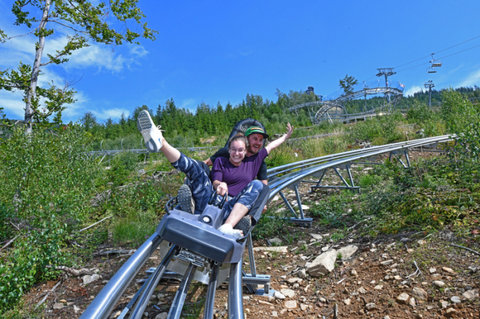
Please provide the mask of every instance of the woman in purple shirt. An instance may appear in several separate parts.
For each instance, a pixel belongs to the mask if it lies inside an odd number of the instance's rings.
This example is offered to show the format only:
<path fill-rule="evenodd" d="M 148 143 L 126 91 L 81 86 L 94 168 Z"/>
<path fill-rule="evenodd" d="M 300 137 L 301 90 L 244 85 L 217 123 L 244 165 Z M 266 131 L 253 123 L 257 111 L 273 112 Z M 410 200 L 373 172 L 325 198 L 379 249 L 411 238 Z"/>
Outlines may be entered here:
<path fill-rule="evenodd" d="M 218 229 L 227 234 L 237 237 L 242 237 L 242 231 L 233 228 L 248 212 L 254 203 L 263 187 L 263 183 L 255 179 L 263 159 L 274 149 L 279 146 L 289 138 L 293 131 L 293 127 L 288 123 L 286 133 L 281 137 L 271 142 L 255 155 L 246 158 L 247 142 L 245 136 L 235 136 L 229 142 L 228 146 L 230 157 L 226 158 L 220 157 L 215 160 L 212 170 L 212 182 L 201 165 L 197 161 L 187 157 L 167 142 L 160 131 L 154 124 L 147 110 L 142 110 L 139 114 L 137 121 L 138 127 L 144 138 L 147 149 L 151 152 L 162 152 L 173 166 L 186 174 L 192 182 L 192 191 L 195 202 L 196 213 L 201 213 L 205 207 L 213 192 L 222 196 L 227 195 L 228 200 L 223 208 L 224 224 Z"/>

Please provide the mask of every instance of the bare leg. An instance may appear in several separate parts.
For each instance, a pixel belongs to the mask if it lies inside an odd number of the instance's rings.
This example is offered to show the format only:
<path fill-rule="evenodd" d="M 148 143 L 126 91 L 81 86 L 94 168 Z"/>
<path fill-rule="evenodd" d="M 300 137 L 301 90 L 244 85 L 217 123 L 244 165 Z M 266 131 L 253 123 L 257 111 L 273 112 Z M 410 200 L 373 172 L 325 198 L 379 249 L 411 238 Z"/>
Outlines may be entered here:
<path fill-rule="evenodd" d="M 224 233 L 231 235 L 235 237 L 241 237 L 244 235 L 242 230 L 234 229 L 233 228 L 241 219 L 243 217 L 247 214 L 249 209 L 244 205 L 240 203 L 236 203 L 233 208 L 230 214 L 224 224 L 220 226 L 218 230 Z"/>
<path fill-rule="evenodd" d="M 227 218 L 224 224 L 230 224 L 233 228 L 240 220 L 242 218 L 247 214 L 249 209 L 244 205 L 240 203 L 236 203 L 233 208 L 231 212 Z"/>
<path fill-rule="evenodd" d="M 164 137 L 162 140 L 162 146 L 160 150 L 166 157 L 169 162 L 172 163 L 178 161 L 181 155 L 179 151 L 168 143 L 165 139 Z"/>

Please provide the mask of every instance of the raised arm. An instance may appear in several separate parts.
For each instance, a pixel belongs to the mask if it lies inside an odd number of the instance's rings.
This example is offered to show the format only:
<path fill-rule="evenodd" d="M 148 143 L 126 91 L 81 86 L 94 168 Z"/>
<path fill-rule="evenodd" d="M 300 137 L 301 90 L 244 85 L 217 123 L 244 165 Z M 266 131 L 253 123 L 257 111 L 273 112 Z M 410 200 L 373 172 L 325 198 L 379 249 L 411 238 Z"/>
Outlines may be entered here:
<path fill-rule="evenodd" d="M 293 131 L 293 125 L 292 127 L 290 123 L 287 123 L 287 132 L 279 138 L 269 143 L 265 148 L 270 155 L 270 153 L 271 151 L 279 146 L 287 140 L 291 135 Z"/>

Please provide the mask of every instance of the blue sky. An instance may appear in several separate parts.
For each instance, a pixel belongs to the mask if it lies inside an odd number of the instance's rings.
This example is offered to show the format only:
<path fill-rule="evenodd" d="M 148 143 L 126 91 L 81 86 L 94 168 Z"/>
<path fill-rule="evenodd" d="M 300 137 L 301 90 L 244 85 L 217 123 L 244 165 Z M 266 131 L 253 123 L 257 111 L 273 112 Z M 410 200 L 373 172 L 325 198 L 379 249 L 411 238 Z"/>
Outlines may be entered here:
<path fill-rule="evenodd" d="M 94 44 L 74 55 L 69 63 L 45 68 L 41 79 L 42 83 L 53 82 L 60 86 L 69 83 L 77 92 L 77 102 L 64 111 L 63 121 L 77 121 L 87 112 L 92 112 L 100 123 L 110 118 L 117 122 L 121 115 L 130 116 L 136 107 L 146 105 L 154 110 L 172 97 L 177 106 L 195 110 L 202 102 L 216 108 L 217 103 L 237 105 L 249 94 L 261 95 L 265 99 L 276 101 L 276 92 L 302 91 L 312 85 L 317 93 L 328 98 L 340 94 L 338 82 L 347 74 L 353 76 L 361 82 L 373 83 L 381 80 L 375 76 L 379 67 L 393 67 L 397 74 L 391 77 L 391 81 L 404 83 L 406 95 L 424 89 L 424 82 L 433 80 L 436 89 L 464 86 L 480 86 L 480 0 L 461 1 L 376 1 L 276 1 L 153 1 L 139 0 L 139 6 L 146 15 L 150 27 L 158 31 L 156 41 L 142 40 L 140 46 L 129 45 L 118 47 Z M 0 45 L 0 69 L 12 68 L 20 61 L 32 64 L 35 39 L 31 36 L 21 36 Z M 0 92 L 0 104 L 9 118 L 22 119 L 24 112 L 20 93 Z M 10 12 L 11 1 L 0 0 L 0 27 L 11 36 L 22 32 L 12 25 L 13 16 Z M 47 41 L 46 50 L 52 52 L 64 42 L 65 34 L 59 33 Z M 431 52 L 443 63 L 436 74 L 427 73 Z"/>

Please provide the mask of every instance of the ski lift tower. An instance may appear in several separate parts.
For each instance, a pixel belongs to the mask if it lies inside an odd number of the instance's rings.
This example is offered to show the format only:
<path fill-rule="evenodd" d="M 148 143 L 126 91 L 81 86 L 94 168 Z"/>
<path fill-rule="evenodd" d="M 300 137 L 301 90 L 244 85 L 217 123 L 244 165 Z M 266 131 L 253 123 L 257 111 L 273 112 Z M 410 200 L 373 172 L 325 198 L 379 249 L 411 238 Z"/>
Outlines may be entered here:
<path fill-rule="evenodd" d="M 389 87 L 388 76 L 390 76 L 395 74 L 397 73 L 393 71 L 393 68 L 377 68 L 378 72 L 376 75 L 376 76 L 380 76 L 379 77 L 383 75 L 385 78 L 385 87 L 387 88 Z M 387 94 L 386 92 L 388 102 L 390 105 L 390 95 L 387 89 Z"/>
<path fill-rule="evenodd" d="M 424 87 L 428 89 L 429 95 L 429 107 L 431 107 L 431 92 L 433 87 L 435 87 L 434 82 L 433 84 L 432 80 L 430 80 L 425 83 L 424 82 Z"/>

